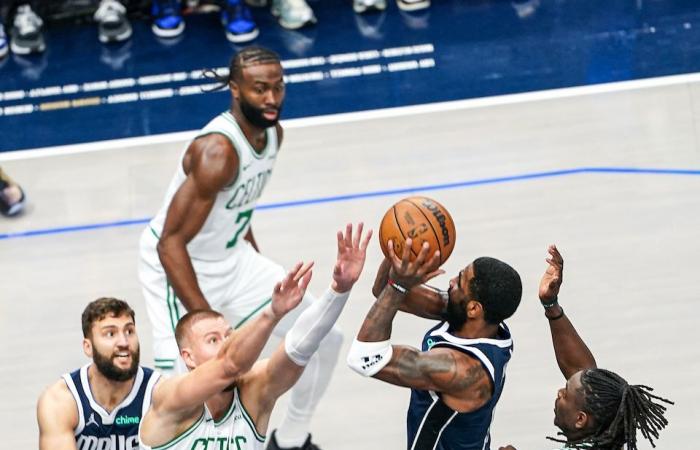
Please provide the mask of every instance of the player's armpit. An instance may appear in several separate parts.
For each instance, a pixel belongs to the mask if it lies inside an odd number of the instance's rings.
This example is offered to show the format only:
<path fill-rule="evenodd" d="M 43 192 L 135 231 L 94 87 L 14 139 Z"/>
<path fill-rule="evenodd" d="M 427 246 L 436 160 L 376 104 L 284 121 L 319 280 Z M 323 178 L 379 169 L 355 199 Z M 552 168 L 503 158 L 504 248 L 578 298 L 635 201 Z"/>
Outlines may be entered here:
<path fill-rule="evenodd" d="M 39 429 L 39 450 L 77 450 L 74 430 L 78 423 L 78 415 L 77 406 L 64 381 L 60 380 L 50 387 L 40 396 L 37 406 L 37 418 Z"/>

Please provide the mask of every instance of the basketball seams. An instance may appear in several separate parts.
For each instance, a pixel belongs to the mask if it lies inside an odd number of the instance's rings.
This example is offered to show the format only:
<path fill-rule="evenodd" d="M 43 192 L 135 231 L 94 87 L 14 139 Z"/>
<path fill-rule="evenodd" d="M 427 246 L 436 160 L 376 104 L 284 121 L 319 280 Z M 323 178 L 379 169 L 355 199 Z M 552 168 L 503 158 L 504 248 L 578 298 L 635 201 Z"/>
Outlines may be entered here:
<path fill-rule="evenodd" d="M 398 229 L 401 234 L 401 235 L 404 240 L 404 246 L 407 239 L 407 237 L 404 232 L 401 226 L 401 223 L 398 218 L 397 214 L 397 210 L 396 206 L 406 200 L 402 200 L 393 206 L 392 207 L 394 219 L 396 224 L 396 228 Z M 417 256 L 417 254 L 413 249 L 411 246 L 410 249 L 411 253 L 415 256 Z M 407 202 L 410 204 L 414 206 L 411 202 Z"/>
<path fill-rule="evenodd" d="M 446 261 L 442 259 L 444 254 L 444 247 L 441 238 L 442 234 L 438 234 L 434 227 L 432 222 L 428 216 L 419 205 L 417 205 L 409 199 L 402 200 L 412 205 L 425 217 L 433 232 L 434 237 L 440 249 L 441 254 L 440 255 L 440 262 L 441 264 Z M 443 209 L 445 208 L 440 208 Z"/>

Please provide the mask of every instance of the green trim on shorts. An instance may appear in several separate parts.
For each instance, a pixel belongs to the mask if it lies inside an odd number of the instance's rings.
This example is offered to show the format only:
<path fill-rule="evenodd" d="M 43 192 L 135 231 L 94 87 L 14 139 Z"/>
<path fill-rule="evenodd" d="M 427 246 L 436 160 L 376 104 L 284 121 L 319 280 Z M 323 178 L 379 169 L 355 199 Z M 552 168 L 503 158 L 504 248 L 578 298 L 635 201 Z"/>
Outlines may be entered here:
<path fill-rule="evenodd" d="M 170 321 L 174 333 L 179 318 L 177 314 L 177 310 L 172 306 L 175 306 L 175 299 L 174 291 L 172 295 L 173 298 L 171 306 L 171 288 L 169 283 L 166 278 L 166 303 L 168 308 Z"/>
<path fill-rule="evenodd" d="M 202 413 L 198 420 L 191 426 L 177 437 L 165 444 L 159 446 L 151 447 L 154 450 L 163 450 L 167 448 L 173 447 L 173 446 L 181 441 L 189 435 L 201 424 L 204 419 L 205 414 L 204 413 L 204 407 Z"/>
<path fill-rule="evenodd" d="M 270 298 L 261 303 L 256 309 L 255 309 L 249 314 L 235 325 L 233 329 L 237 329 L 240 327 L 246 322 L 253 316 L 259 312 L 259 311 L 270 303 L 272 299 Z"/>
<path fill-rule="evenodd" d="M 239 404 L 240 404 L 243 417 L 248 424 L 257 440 L 264 443 L 266 439 L 264 435 L 260 435 L 255 426 L 254 422 L 247 411 L 244 405 L 240 396 L 240 391 L 236 387 L 236 396 Z"/>
<path fill-rule="evenodd" d="M 156 231 L 149 225 L 149 227 L 148 227 L 154 236 L 159 240 L 160 240 L 160 237 Z"/>

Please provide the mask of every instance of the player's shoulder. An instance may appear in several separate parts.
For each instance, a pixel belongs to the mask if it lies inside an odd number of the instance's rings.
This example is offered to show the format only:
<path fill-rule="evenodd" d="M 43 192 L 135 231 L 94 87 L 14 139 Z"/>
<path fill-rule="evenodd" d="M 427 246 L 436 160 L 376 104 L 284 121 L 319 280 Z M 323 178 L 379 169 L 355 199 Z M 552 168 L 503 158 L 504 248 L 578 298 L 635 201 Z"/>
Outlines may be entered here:
<path fill-rule="evenodd" d="M 38 416 L 41 423 L 43 416 L 53 421 L 61 421 L 70 424 L 78 421 L 78 412 L 76 400 L 63 379 L 60 379 L 50 385 L 41 393 L 37 405 Z"/>

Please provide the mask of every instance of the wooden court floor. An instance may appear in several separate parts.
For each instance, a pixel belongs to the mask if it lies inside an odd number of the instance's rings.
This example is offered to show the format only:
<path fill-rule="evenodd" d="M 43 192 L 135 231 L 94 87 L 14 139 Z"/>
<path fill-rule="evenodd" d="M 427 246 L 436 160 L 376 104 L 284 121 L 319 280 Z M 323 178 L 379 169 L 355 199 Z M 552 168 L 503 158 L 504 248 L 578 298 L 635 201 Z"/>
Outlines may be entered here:
<path fill-rule="evenodd" d="M 262 199 L 262 204 L 455 183 L 459 185 L 421 192 L 447 205 L 457 223 L 458 237 L 455 251 L 444 267 L 451 276 L 479 255 L 495 256 L 512 264 L 524 279 L 524 297 L 519 310 L 509 322 L 515 338 L 515 352 L 492 430 L 495 447 L 512 442 L 519 450 L 554 448 L 544 437 L 556 433 L 552 423 L 555 392 L 564 382 L 555 364 L 547 325 L 536 295 L 548 243 L 557 243 L 567 261 L 560 301 L 597 358 L 599 365 L 620 372 L 629 382 L 654 386 L 660 395 L 676 400 L 657 448 L 671 450 L 695 447 L 700 416 L 700 351 L 697 338 L 700 267 L 700 176 L 674 173 L 626 173 L 620 168 L 699 169 L 700 84 L 680 84 L 662 87 L 288 129 L 274 175 Z M 139 225 L 0 240 L 0 342 L 3 347 L 0 370 L 0 425 L 4 448 L 37 448 L 35 402 L 41 390 L 63 373 L 87 362 L 81 351 L 80 313 L 87 302 L 103 295 L 124 298 L 136 309 L 144 365 L 152 364 L 150 329 L 136 275 L 137 241 L 143 226 Z M 25 188 L 31 201 L 26 215 L 16 220 L 0 220 L 0 233 L 143 218 L 155 214 L 184 143 L 142 146 L 88 153 L 0 162 Z M 376 449 L 397 450 L 405 447 L 404 425 L 409 391 L 357 376 L 346 368 L 342 354 L 334 379 L 314 421 L 313 437 L 325 450 Z M 311 289 L 319 295 L 329 282 L 336 230 L 350 220 L 376 225 L 389 205 L 406 194 L 393 194 L 256 211 L 252 224 L 262 251 L 287 266 L 300 259 L 317 261 Z M 371 302 L 370 286 L 380 259 L 379 245 L 375 239 L 362 278 L 339 322 L 351 340 Z M 395 322 L 393 342 L 417 345 L 430 322 L 402 315 Z M 553 175 L 556 171 L 602 167 L 617 169 L 606 172 L 582 170 Z M 447 275 L 435 282 L 445 287 Z M 285 409 L 280 403 L 276 417 Z"/>

